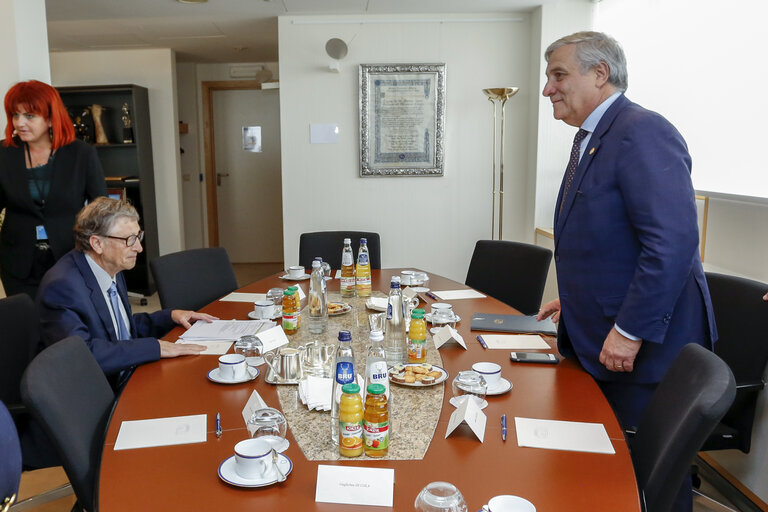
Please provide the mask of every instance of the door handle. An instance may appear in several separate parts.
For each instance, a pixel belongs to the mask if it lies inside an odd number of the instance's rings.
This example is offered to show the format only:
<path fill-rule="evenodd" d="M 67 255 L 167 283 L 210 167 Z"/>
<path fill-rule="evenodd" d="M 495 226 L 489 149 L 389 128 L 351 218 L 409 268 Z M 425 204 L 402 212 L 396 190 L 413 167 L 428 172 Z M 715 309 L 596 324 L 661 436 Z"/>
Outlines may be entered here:
<path fill-rule="evenodd" d="M 229 177 L 229 173 L 217 173 L 216 176 L 217 182 L 217 186 L 221 186 L 222 182 L 221 178 L 224 177 Z"/>

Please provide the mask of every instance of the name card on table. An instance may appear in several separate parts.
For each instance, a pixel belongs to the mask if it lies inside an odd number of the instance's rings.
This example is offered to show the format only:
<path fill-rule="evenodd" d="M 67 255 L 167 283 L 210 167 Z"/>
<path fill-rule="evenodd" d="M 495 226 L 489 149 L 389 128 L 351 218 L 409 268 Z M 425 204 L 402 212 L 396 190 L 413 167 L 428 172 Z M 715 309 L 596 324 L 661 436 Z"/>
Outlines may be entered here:
<path fill-rule="evenodd" d="M 438 330 L 433 336 L 433 339 L 436 350 L 446 343 L 451 342 L 455 342 L 462 346 L 466 351 L 467 347 L 463 338 L 456 330 L 451 327 L 446 325 Z"/>
<path fill-rule="evenodd" d="M 477 404 L 475 400 L 467 399 L 462 401 L 461 405 L 457 409 L 451 416 L 446 432 L 445 439 L 462 423 L 466 423 L 479 440 L 483 443 L 485 429 L 487 418 Z"/>
<path fill-rule="evenodd" d="M 248 421 L 254 412 L 260 409 L 267 408 L 268 406 L 264 401 L 256 390 L 254 390 L 248 400 L 242 412 L 242 415 L 249 432 L 253 435 L 252 427 L 254 429 L 256 428 L 248 425 Z"/>
<path fill-rule="evenodd" d="M 282 326 L 276 326 L 257 334 L 257 338 L 262 342 L 262 354 L 276 349 L 284 345 L 288 344 L 289 341 Z"/>
<path fill-rule="evenodd" d="M 418 293 L 411 288 L 410 287 L 406 287 L 402 292 L 404 298 L 407 298 L 412 301 L 418 294 Z"/>
<path fill-rule="evenodd" d="M 316 502 L 392 507 L 393 503 L 394 479 L 394 469 L 319 465 L 316 482 Z"/>

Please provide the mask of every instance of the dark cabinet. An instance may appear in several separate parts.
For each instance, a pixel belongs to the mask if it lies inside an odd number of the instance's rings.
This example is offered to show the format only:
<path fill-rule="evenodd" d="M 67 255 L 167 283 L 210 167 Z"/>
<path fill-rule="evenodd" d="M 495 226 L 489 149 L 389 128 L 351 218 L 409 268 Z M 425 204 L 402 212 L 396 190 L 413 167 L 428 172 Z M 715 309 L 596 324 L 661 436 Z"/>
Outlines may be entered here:
<path fill-rule="evenodd" d="M 110 195 L 125 197 L 131 201 L 141 217 L 140 223 L 145 233 L 143 245 L 144 250 L 138 257 L 136 267 L 124 273 L 129 291 L 142 295 L 151 295 L 156 290 L 147 262 L 159 256 L 158 235 L 151 133 L 147 89 L 134 84 L 115 85 L 61 87 L 57 88 L 74 121 L 79 117 L 83 127 L 81 131 L 97 151 L 107 180 L 107 187 Z M 103 106 L 100 119 L 108 144 L 96 144 L 92 105 Z M 124 134 L 123 105 L 127 105 L 131 123 L 130 135 Z M 130 138 L 133 142 L 123 143 Z"/>

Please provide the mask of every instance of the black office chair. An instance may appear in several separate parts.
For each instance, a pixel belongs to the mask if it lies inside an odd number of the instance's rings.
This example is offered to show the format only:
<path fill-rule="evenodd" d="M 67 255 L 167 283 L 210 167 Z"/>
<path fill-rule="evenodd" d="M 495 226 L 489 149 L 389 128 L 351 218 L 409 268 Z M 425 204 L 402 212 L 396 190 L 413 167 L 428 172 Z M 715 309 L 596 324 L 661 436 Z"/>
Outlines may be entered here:
<path fill-rule="evenodd" d="M 371 269 L 381 269 L 380 237 L 378 233 L 357 231 L 324 231 L 322 232 L 301 233 L 299 244 L 299 264 L 310 270 L 314 257 L 321 256 L 324 262 L 330 263 L 332 269 L 340 269 L 344 238 L 350 238 L 353 252 L 356 258 L 359 248 L 360 238 L 366 238 L 369 251 Z"/>
<path fill-rule="evenodd" d="M 115 397 L 106 377 L 83 340 L 76 336 L 71 336 L 52 345 L 41 352 L 29 365 L 22 378 L 21 393 L 25 405 L 40 423 L 54 444 L 63 462 L 64 469 L 75 492 L 79 506 L 90 512 L 98 510 L 95 491 L 106 427 Z"/>
<path fill-rule="evenodd" d="M 700 345 L 690 344 L 684 347 L 658 386 L 641 420 L 631 446 L 636 475 L 645 505 L 645 510 L 649 512 L 668 512 L 690 470 L 691 462 L 708 436 L 732 404 L 736 393 L 736 387 L 733 375 L 727 364 L 716 355 Z"/>
<path fill-rule="evenodd" d="M 2 334 L 0 341 L 0 401 L 4 402 L 13 417 L 17 419 L 23 415 L 25 411 L 21 399 L 19 388 L 22 375 L 37 349 L 40 339 L 39 322 L 35 306 L 31 298 L 25 294 L 19 294 L 0 300 L 0 327 Z"/>
<path fill-rule="evenodd" d="M 0 400 L 0 455 L 0 499 L 0 510 L 5 510 L 15 502 L 21 477 L 22 465 L 21 447 L 14 421 L 4 403 Z"/>
<path fill-rule="evenodd" d="M 189 310 L 195 311 L 237 289 L 237 281 L 231 264 L 225 249 L 221 247 L 212 247 L 189 250 L 168 254 L 152 260 L 150 266 L 158 291 L 161 307 L 165 308 Z"/>
<path fill-rule="evenodd" d="M 526 315 L 535 314 L 539 311 L 553 251 L 548 249 L 526 243 L 498 240 L 479 240 L 476 244 L 466 277 L 465 284 L 505 303 Z"/>

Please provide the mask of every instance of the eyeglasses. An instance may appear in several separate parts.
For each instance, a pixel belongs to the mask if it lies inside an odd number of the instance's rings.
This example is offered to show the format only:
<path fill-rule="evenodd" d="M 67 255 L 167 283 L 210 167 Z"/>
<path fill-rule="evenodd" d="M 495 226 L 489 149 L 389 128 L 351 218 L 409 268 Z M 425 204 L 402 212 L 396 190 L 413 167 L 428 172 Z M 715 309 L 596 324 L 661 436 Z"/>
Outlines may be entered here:
<path fill-rule="evenodd" d="M 142 242 L 144 237 L 144 231 L 139 231 L 138 235 L 131 235 L 127 237 L 120 237 L 108 235 L 102 235 L 106 238 L 110 238 L 112 239 L 123 240 L 128 248 L 132 246 L 137 242 Z"/>

